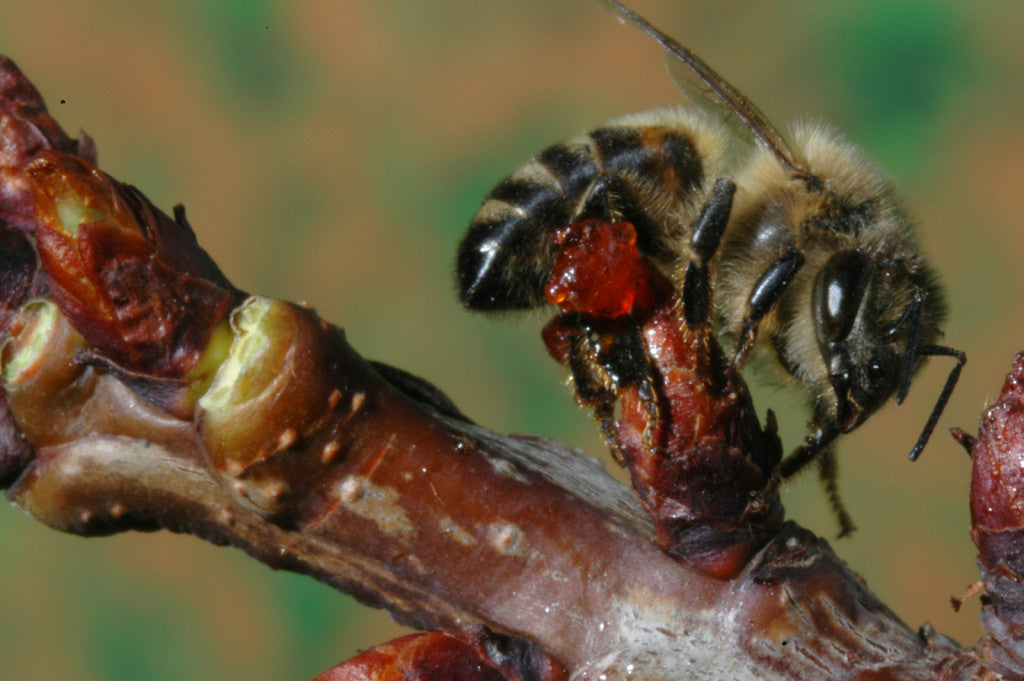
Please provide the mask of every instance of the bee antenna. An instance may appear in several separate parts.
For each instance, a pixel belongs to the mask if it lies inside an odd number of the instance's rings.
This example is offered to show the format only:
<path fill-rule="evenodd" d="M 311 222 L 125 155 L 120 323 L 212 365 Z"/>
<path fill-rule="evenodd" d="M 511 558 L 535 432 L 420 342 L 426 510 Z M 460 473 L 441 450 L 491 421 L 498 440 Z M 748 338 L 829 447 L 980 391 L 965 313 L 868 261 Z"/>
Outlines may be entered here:
<path fill-rule="evenodd" d="M 957 363 L 951 371 L 921 435 L 908 457 L 910 461 L 916 461 L 930 437 L 947 403 L 958 380 L 963 367 L 966 362 L 966 354 L 961 350 L 943 346 L 921 346 L 916 349 L 919 356 L 949 356 L 957 358 Z"/>
<path fill-rule="evenodd" d="M 801 180 L 813 191 L 822 191 L 823 182 L 803 165 L 789 147 L 782 136 L 754 104 L 694 53 L 655 27 L 635 12 L 617 0 L 604 0 L 605 4 L 623 18 L 636 26 L 660 44 L 674 57 L 685 66 L 732 112 L 738 117 L 743 124 L 776 158 L 796 178 Z"/>
<path fill-rule="evenodd" d="M 907 344 L 907 350 L 900 376 L 900 380 L 896 398 L 897 405 L 902 404 L 908 394 L 911 381 L 916 365 L 919 352 L 918 344 L 920 327 L 923 311 L 924 293 L 917 291 L 910 305 L 899 320 L 893 327 L 891 333 L 898 331 L 900 327 L 909 322 L 910 328 Z"/>

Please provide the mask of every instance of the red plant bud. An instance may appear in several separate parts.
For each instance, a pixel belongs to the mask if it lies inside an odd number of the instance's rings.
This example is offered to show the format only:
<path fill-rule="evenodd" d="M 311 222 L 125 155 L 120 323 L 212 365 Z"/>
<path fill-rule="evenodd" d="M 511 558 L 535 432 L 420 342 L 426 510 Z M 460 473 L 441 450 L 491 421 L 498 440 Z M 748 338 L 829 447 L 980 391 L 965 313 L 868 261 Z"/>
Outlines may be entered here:
<path fill-rule="evenodd" d="M 981 553 L 979 559 L 987 569 L 994 570 L 1001 564 L 1018 575 L 1024 576 L 1024 556 L 1016 552 L 1005 552 L 1002 547 L 1010 537 L 1024 537 L 1024 352 L 1016 357 L 1012 370 L 1005 382 L 998 401 L 984 414 L 972 452 L 973 462 L 971 490 L 972 536 Z"/>
<path fill-rule="evenodd" d="M 527 679 L 538 681 L 562 681 L 566 674 L 558 664 L 531 646 L 531 653 L 514 661 L 529 664 L 528 668 L 522 670 L 516 663 L 510 663 L 506 650 L 497 651 L 486 641 L 467 641 L 453 634 L 437 631 L 408 635 L 375 647 L 317 676 L 313 681 L 523 681 Z M 493 659 L 497 654 L 502 660 Z"/>
<path fill-rule="evenodd" d="M 440 632 L 429 632 L 409 635 L 375 647 L 318 675 L 313 681 L 449 681 L 457 679 L 461 681 L 504 681 L 502 675 L 493 667 L 484 663 L 478 658 L 470 645 L 452 635 Z"/>
<path fill-rule="evenodd" d="M 23 171 L 25 165 L 44 149 L 55 149 L 77 155 L 94 164 L 96 159 L 95 149 L 91 139 L 82 132 L 77 142 L 68 137 L 47 112 L 41 95 L 10 59 L 0 56 L 0 222 L 5 222 L 29 231 L 35 226 L 35 216 L 29 182 Z"/>
<path fill-rule="evenodd" d="M 983 610 L 982 625 L 999 646 L 992 654 L 1003 663 L 1024 674 L 1024 590 L 1020 587 L 1024 579 L 1024 554 L 1019 547 L 1024 546 L 1024 352 L 1016 356 L 997 402 L 983 416 L 977 437 L 972 446 L 972 472 L 971 487 L 972 537 L 979 551 L 978 562 L 986 592 L 986 603 Z"/>
<path fill-rule="evenodd" d="M 318 675 L 313 681 L 453 681 L 505 681 L 503 676 L 492 666 L 479 659 L 470 645 L 452 635 L 440 632 L 429 632 L 406 636 L 375 647 L 337 666 Z"/>
<path fill-rule="evenodd" d="M 186 224 L 162 216 L 139 194 L 76 157 L 53 151 L 44 151 L 26 170 L 31 180 L 38 221 L 36 232 L 39 255 L 53 299 L 79 332 L 95 347 L 95 360 L 105 359 L 117 369 L 158 378 L 184 378 L 199 364 L 216 326 L 225 319 L 239 297 L 199 248 Z"/>

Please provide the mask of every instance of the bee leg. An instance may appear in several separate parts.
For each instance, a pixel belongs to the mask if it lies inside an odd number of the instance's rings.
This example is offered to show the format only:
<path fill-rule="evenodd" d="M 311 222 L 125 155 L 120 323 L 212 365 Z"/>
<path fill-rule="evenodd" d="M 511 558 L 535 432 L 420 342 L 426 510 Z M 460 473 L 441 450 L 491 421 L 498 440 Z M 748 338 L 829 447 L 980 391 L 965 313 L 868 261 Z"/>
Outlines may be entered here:
<path fill-rule="evenodd" d="M 701 264 L 706 264 L 713 256 L 717 250 L 731 213 L 733 199 L 736 187 L 732 181 L 726 178 L 720 178 L 716 182 L 708 199 L 705 203 L 693 226 L 690 244 L 692 251 Z"/>
<path fill-rule="evenodd" d="M 677 257 L 662 234 L 663 230 L 651 217 L 636 198 L 633 191 L 620 175 L 612 172 L 600 173 L 572 212 L 568 223 L 581 222 L 588 219 L 598 219 L 612 224 L 625 221 L 633 224 L 637 235 L 637 248 L 643 253 L 659 260 L 670 261 Z"/>
<path fill-rule="evenodd" d="M 663 433 L 661 404 L 658 388 L 653 378 L 654 370 L 639 327 L 633 320 L 621 320 L 621 326 L 614 331 L 609 342 L 601 344 L 607 349 L 600 352 L 597 356 L 602 369 L 612 383 L 619 389 L 636 385 L 637 395 L 644 407 L 647 417 L 643 435 L 643 446 L 647 451 L 656 452 Z"/>
<path fill-rule="evenodd" d="M 659 392 L 653 377 L 653 369 L 638 326 L 630 319 L 608 320 L 595 318 L 573 317 L 563 322 L 579 330 L 571 344 L 566 361 L 571 373 L 574 389 L 578 402 L 591 410 L 596 420 L 600 421 L 602 433 L 617 460 L 622 463 L 615 444 L 615 405 L 622 389 L 634 386 L 647 414 L 643 436 L 644 448 L 654 452 L 663 431 Z"/>
<path fill-rule="evenodd" d="M 602 173 L 582 196 L 568 222 L 570 224 L 591 219 L 597 219 L 611 223 L 617 222 L 620 216 L 619 204 L 624 199 L 620 198 L 631 194 L 629 188 L 616 176 L 609 173 Z"/>
<path fill-rule="evenodd" d="M 571 341 L 565 361 L 569 369 L 574 392 L 578 404 L 590 410 L 595 420 L 599 422 L 602 435 L 609 446 L 616 461 L 622 464 L 622 458 L 615 444 L 614 432 L 615 386 L 610 377 L 600 364 L 586 327 L 580 324 L 579 328 L 581 332 Z M 576 325 L 579 321 L 572 317 L 566 324 Z"/>
<path fill-rule="evenodd" d="M 707 264 L 716 252 L 729 219 L 735 187 L 733 181 L 723 178 L 717 181 L 711 194 L 694 224 L 690 242 L 691 250 L 695 258 L 688 261 L 683 280 L 682 295 L 684 319 L 689 328 L 696 329 L 708 327 L 711 320 L 712 294 Z"/>
<path fill-rule="evenodd" d="M 599 425 L 601 434 L 614 460 L 621 466 L 625 465 L 625 460 L 617 444 L 615 425 L 615 393 L 608 391 L 602 391 L 595 393 L 584 394 L 580 389 L 577 375 L 573 373 L 572 378 L 577 397 L 577 403 L 589 409 L 594 419 Z"/>
<path fill-rule="evenodd" d="M 837 469 L 834 451 L 831 447 L 832 443 L 841 432 L 835 420 L 831 418 L 820 418 L 814 433 L 806 438 L 804 444 L 781 461 L 778 467 L 778 476 L 782 479 L 787 479 L 795 475 L 811 462 L 817 460 L 820 478 L 824 483 L 830 504 L 836 514 L 840 527 L 839 537 L 846 536 L 853 532 L 856 528 L 839 495 L 837 480 Z"/>
<path fill-rule="evenodd" d="M 772 263 L 758 279 L 747 300 L 747 312 L 734 355 L 733 364 L 738 370 L 753 347 L 759 325 L 764 316 L 773 309 L 785 289 L 804 262 L 803 253 L 791 247 L 788 251 Z"/>
<path fill-rule="evenodd" d="M 625 466 L 626 461 L 617 443 L 614 415 L 614 398 L 594 408 L 594 414 L 595 420 L 599 421 L 601 434 L 615 462 L 620 466 Z"/>
<path fill-rule="evenodd" d="M 840 528 L 837 538 L 842 538 L 851 534 L 857 529 L 841 499 L 838 488 L 837 475 L 837 462 L 834 449 L 828 447 L 820 453 L 817 460 L 820 480 L 823 482 L 829 502 L 837 518 Z"/>
<path fill-rule="evenodd" d="M 744 522 L 752 517 L 762 517 L 767 513 L 772 505 L 777 499 L 777 495 L 782 479 L 777 465 L 767 478 L 762 489 L 752 494 L 743 515 Z M 781 442 L 778 438 L 778 426 L 775 414 L 772 409 L 767 409 L 765 425 L 763 431 L 766 441 L 774 443 L 775 450 L 772 455 L 777 461 L 781 456 Z"/>
<path fill-rule="evenodd" d="M 841 432 L 834 419 L 823 419 L 818 422 L 814 433 L 806 438 L 803 444 L 781 461 L 778 468 L 779 475 L 783 479 L 787 479 L 793 476 L 828 449 L 833 441 Z"/>

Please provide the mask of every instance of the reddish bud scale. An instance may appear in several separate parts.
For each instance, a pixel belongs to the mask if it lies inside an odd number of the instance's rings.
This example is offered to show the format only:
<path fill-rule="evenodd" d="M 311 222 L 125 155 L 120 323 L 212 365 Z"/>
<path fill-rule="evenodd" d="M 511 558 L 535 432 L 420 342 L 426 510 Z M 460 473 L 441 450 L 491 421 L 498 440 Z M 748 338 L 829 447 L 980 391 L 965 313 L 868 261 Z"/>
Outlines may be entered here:
<path fill-rule="evenodd" d="M 776 492 L 766 492 L 772 473 L 781 457 L 781 447 L 773 429 L 762 430 L 745 385 L 728 363 L 709 329 L 690 330 L 683 321 L 681 305 L 670 282 L 636 249 L 634 228 L 626 222 L 616 225 L 590 220 L 559 230 L 554 237 L 559 247 L 547 290 L 549 298 L 566 313 L 587 315 L 584 326 L 573 315 L 556 317 L 542 333 L 550 355 L 574 369 L 580 403 L 609 413 L 602 399 L 588 399 L 581 391 L 579 369 L 582 365 L 593 375 L 603 376 L 604 388 L 614 393 L 621 406 L 618 418 L 605 423 L 604 431 L 630 470 L 634 487 L 654 523 L 662 546 L 706 573 L 725 578 L 735 576 L 751 556 L 780 528 L 784 514 Z M 602 339 L 589 347 L 601 348 L 634 331 L 639 331 L 642 357 L 624 371 L 603 365 L 601 356 L 578 357 L 583 337 Z M 639 379 L 619 382 L 615 378 L 628 373 Z"/>
<path fill-rule="evenodd" d="M 1007 657 L 1000 662 L 1013 666 L 1020 673 L 1024 673 L 1024 553 L 1020 548 L 1024 543 L 1024 352 L 1016 356 L 997 403 L 984 414 L 972 452 L 971 508 L 972 514 L 972 537 L 979 551 L 978 562 L 987 593 L 987 602 L 982 613 L 982 624 Z"/>
<path fill-rule="evenodd" d="M 25 170 L 31 180 L 37 216 L 36 234 L 39 257 L 53 298 L 78 331 L 97 349 L 95 360 L 123 373 L 179 380 L 197 365 L 216 325 L 225 319 L 240 297 L 198 246 L 187 224 L 162 216 L 142 196 L 74 156 L 46 150 Z"/>
<path fill-rule="evenodd" d="M 313 681 L 523 681 L 525 676 L 534 681 L 560 681 L 565 678 L 564 669 L 542 654 L 541 667 L 518 671 L 497 663 L 489 657 L 480 642 L 470 642 L 453 634 L 435 631 L 405 636 L 375 647 L 318 675 Z"/>
<path fill-rule="evenodd" d="M 30 231 L 36 225 L 32 197 L 28 179 L 22 170 L 40 151 L 54 149 L 77 155 L 94 164 L 96 159 L 95 150 L 91 139 L 82 133 L 77 141 L 68 137 L 46 110 L 43 99 L 38 91 L 10 59 L 0 56 L 0 221 Z"/>
<path fill-rule="evenodd" d="M 505 681 L 496 669 L 477 658 L 471 646 L 454 636 L 438 631 L 406 636 L 372 648 L 318 675 L 313 681 L 448 681 L 456 679 L 460 681 Z"/>

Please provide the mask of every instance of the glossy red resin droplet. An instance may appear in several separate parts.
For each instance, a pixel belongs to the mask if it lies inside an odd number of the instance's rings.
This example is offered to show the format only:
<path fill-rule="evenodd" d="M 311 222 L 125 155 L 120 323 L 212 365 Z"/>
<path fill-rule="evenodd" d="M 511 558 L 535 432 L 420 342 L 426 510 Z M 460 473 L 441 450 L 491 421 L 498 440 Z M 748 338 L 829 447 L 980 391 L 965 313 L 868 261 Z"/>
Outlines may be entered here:
<path fill-rule="evenodd" d="M 566 312 L 577 312 L 605 318 L 615 318 L 650 306 L 659 296 L 662 277 L 636 247 L 636 232 L 634 226 L 627 222 L 612 224 L 598 220 L 587 220 L 555 230 L 553 237 L 559 247 L 546 291 L 546 299 Z"/>

